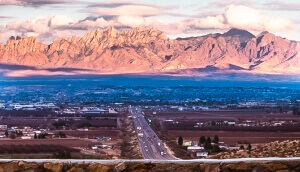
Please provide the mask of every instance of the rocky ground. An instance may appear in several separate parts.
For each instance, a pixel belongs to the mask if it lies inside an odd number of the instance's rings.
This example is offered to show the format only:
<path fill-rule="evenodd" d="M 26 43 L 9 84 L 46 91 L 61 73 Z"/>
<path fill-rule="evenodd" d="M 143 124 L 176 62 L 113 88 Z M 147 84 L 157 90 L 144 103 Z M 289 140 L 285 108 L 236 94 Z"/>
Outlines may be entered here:
<path fill-rule="evenodd" d="M 223 152 L 216 155 L 212 155 L 207 158 L 217 159 L 238 158 L 247 158 L 251 157 L 252 158 L 273 157 L 300 157 L 300 140 L 287 140 L 285 141 L 277 141 L 266 144 L 258 145 L 253 145 L 253 150 L 249 151 L 247 150 L 243 150 L 228 152 Z"/>
<path fill-rule="evenodd" d="M 206 162 L 204 161 L 156 161 L 136 160 L 124 161 L 126 160 L 106 161 L 97 161 L 87 160 L 83 161 L 69 160 L 58 160 L 46 161 L 38 160 L 16 161 L 18 160 L 10 161 L 6 161 L 2 160 L 0 163 L 0 171 L 5 171 L 14 172 L 19 171 L 44 172 L 222 172 L 241 171 L 248 172 L 254 171 L 265 172 L 278 171 L 295 172 L 300 170 L 300 158 L 296 159 L 291 159 L 269 160 L 249 160 L 244 162 L 243 160 L 236 161 L 236 160 L 227 161 L 218 160 Z"/>

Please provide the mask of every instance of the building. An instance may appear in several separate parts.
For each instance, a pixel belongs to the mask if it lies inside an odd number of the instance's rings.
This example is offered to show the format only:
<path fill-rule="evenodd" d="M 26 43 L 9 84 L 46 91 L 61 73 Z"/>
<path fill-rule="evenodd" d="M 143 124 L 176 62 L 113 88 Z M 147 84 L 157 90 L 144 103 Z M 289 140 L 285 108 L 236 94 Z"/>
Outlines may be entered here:
<path fill-rule="evenodd" d="M 207 157 L 208 156 L 208 152 L 202 151 L 204 152 L 198 152 L 196 153 L 196 157 L 201 158 Z"/>
<path fill-rule="evenodd" d="M 100 136 L 96 138 L 98 139 L 96 140 L 101 141 L 111 141 L 111 137 Z"/>
<path fill-rule="evenodd" d="M 84 108 L 80 111 L 84 114 L 109 114 L 109 110 L 105 109 L 101 109 L 96 107 L 82 107 Z"/>
<path fill-rule="evenodd" d="M 196 146 L 188 146 L 187 149 L 189 152 L 194 152 L 203 151 L 204 149 L 204 147 Z"/>
<path fill-rule="evenodd" d="M 109 110 L 109 114 L 118 114 L 118 112 L 111 108 Z"/>
<path fill-rule="evenodd" d="M 0 130 L 7 130 L 8 126 L 7 128 L 7 125 L 0 125 Z"/>
<path fill-rule="evenodd" d="M 192 141 L 186 141 L 182 144 L 185 146 L 193 146 L 194 144 L 194 142 Z"/>

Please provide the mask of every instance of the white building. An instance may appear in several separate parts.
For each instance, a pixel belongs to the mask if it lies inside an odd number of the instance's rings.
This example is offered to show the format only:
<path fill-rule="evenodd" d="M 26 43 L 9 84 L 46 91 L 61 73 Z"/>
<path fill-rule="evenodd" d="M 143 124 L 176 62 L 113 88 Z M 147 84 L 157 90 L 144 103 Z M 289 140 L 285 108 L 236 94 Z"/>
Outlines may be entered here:
<path fill-rule="evenodd" d="M 188 146 L 187 149 L 188 151 L 193 152 L 203 151 L 204 149 L 204 147 L 196 146 Z"/>
<path fill-rule="evenodd" d="M 200 158 L 205 157 L 209 156 L 208 155 L 208 152 L 198 152 L 197 151 L 196 156 Z"/>
<path fill-rule="evenodd" d="M 7 128 L 7 125 L 0 125 L 0 130 L 7 130 L 8 126 Z"/>

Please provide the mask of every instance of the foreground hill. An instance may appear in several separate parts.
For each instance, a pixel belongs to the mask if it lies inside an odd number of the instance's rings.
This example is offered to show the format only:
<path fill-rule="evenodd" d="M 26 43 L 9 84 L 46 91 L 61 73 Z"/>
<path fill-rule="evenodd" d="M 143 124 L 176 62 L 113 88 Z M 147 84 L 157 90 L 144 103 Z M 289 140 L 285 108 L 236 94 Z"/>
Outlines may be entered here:
<path fill-rule="evenodd" d="M 32 37 L 12 37 L 7 41 L 6 45 L 0 44 L 0 63 L 5 64 L 24 65 L 42 68 L 76 68 L 93 69 L 100 73 L 141 73 L 139 72 L 151 73 L 175 71 L 192 71 L 202 69 L 228 70 L 258 72 L 259 73 L 280 73 L 291 74 L 300 73 L 300 46 L 299 42 L 289 40 L 279 37 L 267 32 L 264 32 L 256 36 L 244 30 L 233 29 L 223 34 L 211 34 L 198 37 L 170 39 L 161 31 L 151 28 L 138 27 L 128 31 L 124 31 L 120 32 L 113 28 L 106 30 L 98 30 L 89 32 L 82 37 L 61 38 L 48 45 L 38 42 L 36 38 Z"/>
<path fill-rule="evenodd" d="M 242 150 L 230 152 L 224 152 L 214 155 L 209 156 L 208 158 L 217 159 L 238 158 L 253 158 L 274 157 L 299 157 L 300 155 L 300 140 L 287 140 L 283 141 L 277 141 L 266 144 L 258 145 L 254 146 L 250 153 L 248 150 Z"/>

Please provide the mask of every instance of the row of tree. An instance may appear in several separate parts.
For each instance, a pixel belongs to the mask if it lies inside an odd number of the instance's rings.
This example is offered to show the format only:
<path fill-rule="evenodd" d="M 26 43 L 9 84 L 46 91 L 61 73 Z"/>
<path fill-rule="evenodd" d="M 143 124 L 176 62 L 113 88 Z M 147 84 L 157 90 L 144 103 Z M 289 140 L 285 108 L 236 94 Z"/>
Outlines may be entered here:
<path fill-rule="evenodd" d="M 201 136 L 199 139 L 198 146 L 203 146 L 205 150 L 209 151 L 210 152 L 220 152 L 221 150 L 219 146 L 219 137 L 216 135 L 215 134 L 213 141 L 212 141 L 210 137 Z M 180 136 L 178 138 L 178 145 L 183 146 L 183 138 L 184 137 Z M 249 143 L 246 149 L 246 150 L 250 151 L 248 152 L 250 153 L 252 149 L 252 145 L 250 144 Z M 244 144 L 243 146 L 242 144 L 240 147 L 240 150 L 245 150 Z M 215 144 L 212 144 L 213 143 Z"/>

